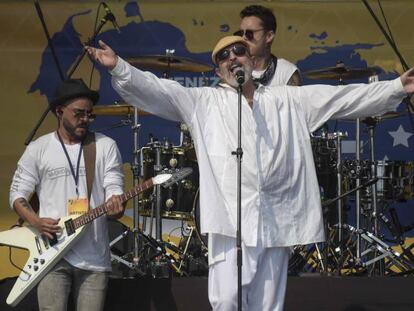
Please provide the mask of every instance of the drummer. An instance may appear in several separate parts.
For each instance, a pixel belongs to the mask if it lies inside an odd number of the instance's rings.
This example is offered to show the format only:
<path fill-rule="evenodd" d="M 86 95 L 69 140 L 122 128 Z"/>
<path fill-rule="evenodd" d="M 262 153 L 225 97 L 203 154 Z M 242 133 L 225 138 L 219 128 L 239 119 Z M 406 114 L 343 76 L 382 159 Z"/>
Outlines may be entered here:
<path fill-rule="evenodd" d="M 112 85 L 125 101 L 156 115 L 188 124 L 193 138 L 197 154 L 200 174 L 200 198 L 201 232 L 209 234 L 209 300 L 214 310 L 235 310 L 237 306 L 237 276 L 236 245 L 237 203 L 236 160 L 232 153 L 237 147 L 238 83 L 235 76 L 245 76 L 242 82 L 242 142 L 243 152 L 242 175 L 242 270 L 242 301 L 244 310 L 283 310 L 287 278 L 289 246 L 320 242 L 325 239 L 319 191 L 313 160 L 309 134 L 331 118 L 353 117 L 379 114 L 395 109 L 406 95 L 414 91 L 414 69 L 410 70 L 396 80 L 365 85 L 330 86 L 324 85 L 298 87 L 282 86 L 269 88 L 253 82 L 252 77 L 253 64 L 246 41 L 240 36 L 227 36 L 218 41 L 212 52 L 212 60 L 217 65 L 216 74 L 224 81 L 218 88 L 186 88 L 174 81 L 158 78 L 151 73 L 142 71 L 128 64 L 103 42 L 99 41 L 100 48 L 86 47 L 91 57 L 109 70 L 112 76 Z"/>
<path fill-rule="evenodd" d="M 239 30 L 233 34 L 238 35 L 243 37 L 247 41 L 252 58 L 254 58 L 254 70 L 252 74 L 255 81 L 265 86 L 282 85 L 302 85 L 302 80 L 299 71 L 296 65 L 282 58 L 276 57 L 271 50 L 276 35 L 277 25 L 276 17 L 270 8 L 259 5 L 248 5 L 240 13 L 241 20 Z"/>

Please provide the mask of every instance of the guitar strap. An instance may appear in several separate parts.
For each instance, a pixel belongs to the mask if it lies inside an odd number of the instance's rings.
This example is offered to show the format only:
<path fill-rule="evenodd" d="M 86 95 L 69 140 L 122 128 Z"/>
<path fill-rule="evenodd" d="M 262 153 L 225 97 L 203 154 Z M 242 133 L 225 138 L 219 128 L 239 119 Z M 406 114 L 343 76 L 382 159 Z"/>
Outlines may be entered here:
<path fill-rule="evenodd" d="M 87 136 L 86 136 L 83 144 L 83 148 L 85 167 L 87 182 L 88 199 L 90 203 L 90 201 L 95 173 L 96 153 L 96 145 L 95 134 L 92 132 L 88 132 Z M 38 213 L 40 205 L 39 204 L 39 199 L 36 192 L 34 192 L 31 197 L 29 201 L 30 204 L 35 213 Z M 11 228 L 17 227 L 21 227 L 25 221 L 20 217 L 19 217 L 15 224 Z"/>
<path fill-rule="evenodd" d="M 95 173 L 96 153 L 96 145 L 95 134 L 91 132 L 88 132 L 88 134 L 85 139 L 84 142 L 84 158 L 86 175 L 87 181 L 88 200 L 90 203 L 90 201 Z"/>

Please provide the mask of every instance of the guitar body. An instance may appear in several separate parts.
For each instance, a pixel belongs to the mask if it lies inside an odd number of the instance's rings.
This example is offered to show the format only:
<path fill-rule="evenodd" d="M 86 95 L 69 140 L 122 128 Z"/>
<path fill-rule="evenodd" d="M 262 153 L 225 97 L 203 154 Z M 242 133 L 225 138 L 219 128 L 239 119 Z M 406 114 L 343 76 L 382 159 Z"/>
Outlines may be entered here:
<path fill-rule="evenodd" d="M 73 218 L 70 216 L 61 218 L 59 225 L 63 230 L 54 240 L 50 240 L 39 233 L 39 231 L 32 226 L 28 226 L 16 228 L 6 231 L 0 233 L 0 245 L 4 245 L 29 250 L 29 258 L 14 285 L 6 300 L 7 304 L 14 306 L 18 304 L 25 296 L 54 266 L 65 254 L 76 241 L 80 238 L 85 226 L 83 226 L 68 234 L 65 226 L 65 222 L 69 221 Z"/>

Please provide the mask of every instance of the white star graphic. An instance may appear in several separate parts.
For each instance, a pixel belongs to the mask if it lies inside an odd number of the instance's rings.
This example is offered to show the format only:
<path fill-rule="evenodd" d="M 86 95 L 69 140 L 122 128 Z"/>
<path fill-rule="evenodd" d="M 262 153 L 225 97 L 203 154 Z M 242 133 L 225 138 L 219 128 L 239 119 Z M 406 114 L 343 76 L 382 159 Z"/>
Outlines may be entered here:
<path fill-rule="evenodd" d="M 397 130 L 398 131 L 394 131 L 388 132 L 393 138 L 394 139 L 393 143 L 393 147 L 394 147 L 400 144 L 404 146 L 409 147 L 408 140 L 413 134 L 410 133 L 405 131 L 402 125 L 401 124 Z"/>

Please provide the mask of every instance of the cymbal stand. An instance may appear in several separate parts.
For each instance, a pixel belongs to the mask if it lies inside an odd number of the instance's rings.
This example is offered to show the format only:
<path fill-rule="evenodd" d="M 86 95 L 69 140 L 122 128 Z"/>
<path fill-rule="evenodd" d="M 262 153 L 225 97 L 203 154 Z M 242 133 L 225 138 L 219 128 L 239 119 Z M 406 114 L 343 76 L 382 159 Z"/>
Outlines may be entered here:
<path fill-rule="evenodd" d="M 138 107 L 134 107 L 134 123 L 132 127 L 133 133 L 134 148 L 133 157 L 133 163 L 131 167 L 133 175 L 133 186 L 135 187 L 139 184 L 139 180 L 141 169 L 139 155 L 139 133 L 141 125 L 139 123 Z M 139 234 L 139 198 L 136 196 L 133 200 L 133 237 L 134 235 L 133 244 L 133 260 L 134 264 L 138 265 L 139 260 L 140 256 L 140 252 L 139 252 L 142 247 L 142 240 Z"/>
<path fill-rule="evenodd" d="M 337 197 L 342 198 L 342 182 L 343 178 L 342 165 L 342 139 L 348 137 L 347 133 L 337 132 L 332 136 L 336 139 L 337 157 L 336 161 L 337 161 L 336 165 L 337 175 Z M 343 213 L 343 203 L 342 199 L 338 199 L 337 202 L 337 212 L 338 216 L 337 229 L 338 227 L 337 236 L 337 242 L 339 247 L 335 248 L 335 250 L 338 254 L 339 257 L 337 273 L 340 275 L 341 268 L 343 259 L 342 258 L 342 251 L 341 246 L 343 243 L 343 217 L 342 219 Z"/>
<path fill-rule="evenodd" d="M 375 118 L 366 118 L 364 121 L 368 130 L 369 135 L 370 149 L 371 176 L 377 176 L 377 166 L 375 160 L 375 128 L 378 122 Z M 377 191 L 377 185 L 376 183 L 371 186 L 371 206 L 372 210 L 371 217 L 370 217 L 373 221 L 369 222 L 373 230 L 373 235 L 378 237 L 380 233 L 378 216 L 379 216 L 378 206 Z M 375 267 L 379 275 L 384 275 L 384 266 L 383 262 L 379 262 L 379 266 Z M 382 258 L 382 255 L 378 260 L 369 262 L 374 263 Z M 365 240 L 369 242 L 366 238 Z M 362 255 L 367 252 L 364 252 Z"/>
<path fill-rule="evenodd" d="M 111 253 L 111 260 L 115 260 L 131 269 L 135 269 L 139 273 L 142 275 L 146 273 L 140 270 L 139 267 L 141 256 L 140 250 L 142 249 L 142 237 L 140 232 L 139 223 L 139 200 L 138 196 L 133 198 L 133 228 L 125 231 L 120 235 L 116 238 L 110 242 L 110 247 L 122 239 L 127 237 L 129 232 L 132 232 L 133 236 L 132 255 L 132 262 L 126 260 L 120 256 Z M 139 154 L 140 154 L 139 147 L 139 133 L 141 126 L 139 122 L 138 116 L 139 116 L 137 106 L 134 109 L 134 121 L 131 127 L 133 134 L 134 147 L 133 156 L 133 161 L 131 165 L 131 169 L 133 174 L 133 185 L 134 187 L 138 186 L 140 174 L 142 170 L 141 165 Z"/>
<path fill-rule="evenodd" d="M 341 145 L 342 137 L 342 133 L 338 133 L 336 136 L 337 148 L 337 162 L 336 166 L 337 170 L 337 195 L 339 198 L 342 194 L 342 155 L 341 157 L 342 149 Z M 343 207 L 342 204 L 342 200 L 338 200 L 337 202 L 338 224 L 338 243 L 340 244 L 342 241 L 342 222 L 343 224 L 342 215 L 342 211 Z"/>
<path fill-rule="evenodd" d="M 360 143 L 361 139 L 360 126 L 360 118 L 356 118 L 356 147 L 355 151 L 356 169 L 357 174 L 356 175 L 356 189 L 361 185 L 360 171 L 361 165 L 361 147 Z M 360 231 L 361 219 L 360 220 L 361 213 L 361 194 L 360 190 L 357 190 L 355 196 L 356 194 L 356 229 Z M 361 256 L 361 237 L 357 234 L 356 245 L 356 259 L 359 263 Z"/>
<path fill-rule="evenodd" d="M 154 241 L 157 243 L 148 243 L 149 248 L 147 255 L 149 259 L 148 262 L 151 273 L 154 278 L 166 278 L 170 277 L 170 267 L 173 267 L 175 271 L 180 272 L 180 271 L 175 262 L 171 266 L 171 257 L 169 253 L 166 249 L 169 247 L 169 243 L 163 241 L 162 234 L 162 208 L 161 185 L 154 185 L 153 198 L 151 206 L 150 225 L 150 231 L 148 235 L 142 234 L 147 241 Z M 163 147 L 159 141 L 151 141 L 151 149 L 155 151 L 155 161 L 153 167 L 154 176 L 159 174 L 164 170 L 161 157 L 163 151 Z M 154 218 L 155 218 L 155 239 L 152 236 Z M 155 244 L 157 247 L 153 248 Z M 154 216 L 155 211 L 155 217 Z"/>
<path fill-rule="evenodd" d="M 155 210 L 156 228 L 156 232 L 155 237 L 158 242 L 162 241 L 162 228 L 161 207 L 161 185 L 157 185 L 153 188 L 155 189 L 154 194 L 155 192 Z M 156 150 L 155 159 L 154 172 L 154 176 L 157 175 L 161 172 L 162 168 L 161 161 L 161 148 L 162 147 L 158 146 L 154 149 Z"/>

